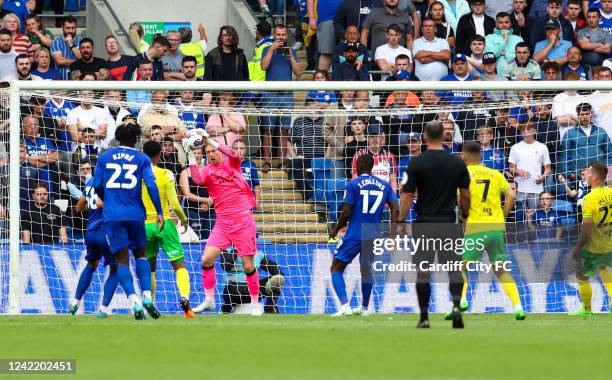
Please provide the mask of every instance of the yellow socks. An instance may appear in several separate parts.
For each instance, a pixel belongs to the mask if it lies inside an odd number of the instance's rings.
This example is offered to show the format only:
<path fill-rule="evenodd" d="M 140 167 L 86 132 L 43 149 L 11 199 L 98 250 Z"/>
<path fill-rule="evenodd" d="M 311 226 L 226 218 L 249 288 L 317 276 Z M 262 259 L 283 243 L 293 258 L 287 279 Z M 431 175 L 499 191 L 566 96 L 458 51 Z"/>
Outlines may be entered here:
<path fill-rule="evenodd" d="M 518 290 L 516 283 L 510 274 L 504 273 L 498 278 L 505 292 L 509 298 L 516 312 L 517 309 L 522 309 L 520 298 Z"/>
<path fill-rule="evenodd" d="M 175 271 L 177 285 L 181 296 L 189 299 L 190 293 L 190 285 L 189 274 L 186 268 L 180 268 Z"/>
<path fill-rule="evenodd" d="M 151 291 L 152 301 L 156 300 L 155 299 L 156 287 L 156 283 L 155 272 L 151 272 Z"/>
<path fill-rule="evenodd" d="M 591 311 L 591 306 L 592 290 L 591 285 L 589 280 L 587 279 L 586 281 L 582 281 L 578 280 L 578 285 L 579 293 L 581 297 L 583 305 L 583 309 L 586 311 Z"/>
<path fill-rule="evenodd" d="M 612 302 L 612 272 L 611 272 L 606 268 L 602 268 L 604 269 L 600 269 L 599 273 L 605 288 L 608 294 L 608 298 L 609 302 Z"/>
<path fill-rule="evenodd" d="M 461 296 L 461 302 L 467 302 L 467 298 L 468 282 L 467 276 L 465 272 L 463 270 L 462 272 L 463 284 Z"/>

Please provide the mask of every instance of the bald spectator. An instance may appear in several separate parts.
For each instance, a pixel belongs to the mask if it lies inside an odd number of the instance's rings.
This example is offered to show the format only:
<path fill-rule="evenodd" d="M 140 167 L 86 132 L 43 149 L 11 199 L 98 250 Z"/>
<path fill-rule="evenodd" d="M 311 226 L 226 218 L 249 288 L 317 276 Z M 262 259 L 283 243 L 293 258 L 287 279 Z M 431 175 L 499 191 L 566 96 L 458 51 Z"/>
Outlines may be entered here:
<path fill-rule="evenodd" d="M 448 63 L 451 57 L 450 46 L 446 40 L 435 37 L 436 24 L 432 19 L 426 18 L 422 24 L 422 36 L 414 42 L 413 50 L 415 65 L 415 74 L 421 81 L 437 81 L 448 74 Z"/>
<path fill-rule="evenodd" d="M 546 61 L 554 61 L 561 65 L 567 63 L 567 52 L 572 45 L 570 41 L 561 38 L 561 27 L 558 20 L 548 20 L 548 21 L 545 27 L 546 39 L 536 43 L 534 52 L 533 59 L 540 64 Z"/>
<path fill-rule="evenodd" d="M 336 48 L 333 61 L 334 65 L 344 62 L 345 60 L 343 53 L 345 48 L 348 43 L 356 45 L 358 49 L 358 53 L 357 60 L 368 65 L 369 61 L 369 56 L 367 47 L 363 45 L 359 42 L 360 38 L 360 35 L 358 27 L 354 25 L 351 25 L 346 28 L 346 31 L 344 37 L 345 39 L 336 46 Z"/>
<path fill-rule="evenodd" d="M 376 8 L 371 11 L 364 23 L 361 31 L 360 44 L 368 46 L 372 56 L 378 47 L 386 43 L 386 31 L 389 25 L 396 24 L 400 27 L 400 45 L 404 46 L 410 49 L 412 48 L 414 31 L 414 21 L 410 14 L 412 13 L 416 14 L 416 10 L 410 1 L 409 3 L 412 7 L 406 12 L 399 11 L 399 0 L 385 0 L 385 6 L 380 8 Z"/>
<path fill-rule="evenodd" d="M 580 79 L 585 81 L 589 79 L 589 68 L 581 64 L 582 59 L 581 50 L 577 47 L 571 47 L 567 53 L 567 64 L 563 65 L 561 70 L 563 75 L 567 72 L 574 72 L 580 74 Z"/>
<path fill-rule="evenodd" d="M 601 65 L 612 50 L 612 34 L 604 30 L 600 27 L 601 15 L 598 9 L 589 9 L 586 16 L 587 26 L 577 32 L 577 43 L 582 51 L 583 63 L 592 66 Z"/>
<path fill-rule="evenodd" d="M 170 30 L 166 33 L 166 37 L 170 45 L 170 47 L 165 55 L 161 59 L 163 65 L 164 75 L 164 80 L 185 80 L 184 76 L 182 73 L 182 60 L 184 55 L 178 48 L 181 41 L 181 36 L 179 32 L 175 30 Z"/>
<path fill-rule="evenodd" d="M 455 51 L 460 54 L 469 55 L 470 53 L 470 41 L 476 34 L 484 37 L 493 32 L 496 25 L 495 19 L 485 14 L 485 0 L 470 0 L 470 6 L 471 12 L 461 17 L 458 22 L 456 32 L 456 42 Z"/>
<path fill-rule="evenodd" d="M 505 12 L 500 12 L 496 18 L 496 27 L 493 32 L 485 37 L 485 52 L 492 52 L 497 58 L 497 73 L 503 73 L 508 62 L 514 58 L 516 45 L 523 41 L 521 37 L 512 34 L 511 27 L 511 22 L 510 15 Z"/>
<path fill-rule="evenodd" d="M 574 30 L 572 25 L 566 18 L 561 15 L 562 11 L 562 0 L 548 0 L 547 7 L 547 15 L 536 20 L 530 35 L 530 47 L 532 51 L 537 51 L 536 44 L 540 41 L 545 41 L 548 35 L 546 31 L 546 26 L 550 20 L 557 21 L 559 25 L 561 39 L 567 41 L 571 44 L 575 44 Z"/>

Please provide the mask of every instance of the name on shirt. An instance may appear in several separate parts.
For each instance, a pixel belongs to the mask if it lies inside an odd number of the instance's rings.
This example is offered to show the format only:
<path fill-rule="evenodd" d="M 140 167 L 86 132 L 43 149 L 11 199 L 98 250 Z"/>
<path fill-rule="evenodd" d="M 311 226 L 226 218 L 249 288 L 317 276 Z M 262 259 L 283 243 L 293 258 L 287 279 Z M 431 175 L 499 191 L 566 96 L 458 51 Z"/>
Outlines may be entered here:
<path fill-rule="evenodd" d="M 124 159 L 130 162 L 134 159 L 134 155 L 123 152 L 121 152 L 113 154 L 113 159 L 115 160 L 119 160 Z"/>
<path fill-rule="evenodd" d="M 385 190 L 385 185 L 378 180 L 373 178 L 368 178 L 361 181 L 360 181 L 358 185 L 360 189 L 362 189 L 366 186 L 369 185 L 373 185 L 377 186 L 380 190 Z"/>

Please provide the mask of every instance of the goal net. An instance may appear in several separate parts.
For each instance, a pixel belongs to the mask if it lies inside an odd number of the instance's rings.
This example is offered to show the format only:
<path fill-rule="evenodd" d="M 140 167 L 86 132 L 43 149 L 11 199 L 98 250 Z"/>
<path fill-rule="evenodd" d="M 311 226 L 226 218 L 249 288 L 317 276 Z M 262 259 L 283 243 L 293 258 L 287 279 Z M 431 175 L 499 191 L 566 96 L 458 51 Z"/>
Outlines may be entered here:
<path fill-rule="evenodd" d="M 264 303 L 282 313 L 332 313 L 339 305 L 331 285 L 330 267 L 336 245 L 327 235 L 338 220 L 347 181 L 356 176 L 355 158 L 368 153 L 375 157 L 374 175 L 389 182 L 398 195 L 408 162 L 426 149 L 424 127 L 431 121 L 443 122 L 444 149 L 459 156 L 463 142 L 474 141 L 482 146 L 482 164 L 502 173 L 518 194 L 517 204 L 505 224 L 506 249 L 511 273 L 517 281 L 526 312 L 562 312 L 575 310 L 580 304 L 575 277 L 576 263 L 569 253 L 577 236 L 583 198 L 590 190 L 581 170 L 596 160 L 612 166 L 612 82 L 391 82 L 198 83 L 118 83 L 108 82 L 22 83 L 11 99 L 7 88 L 1 91 L 0 178 L 0 313 L 66 313 L 85 262 L 86 212 L 77 212 L 77 199 L 101 152 L 117 145 L 113 131 L 127 118 L 135 118 L 141 127 L 142 141 L 157 140 L 162 146 L 160 166 L 173 172 L 183 209 L 189 218 L 187 232 L 180 235 L 191 282 L 191 303 L 197 306 L 203 299 L 199 259 L 216 218 L 214 206 L 205 188 L 191 183 L 180 141 L 189 129 L 204 128 L 218 141 L 243 151 L 243 173 L 258 198 L 254 214 L 258 231 L 258 255 L 273 264 L 260 267 Z M 371 309 L 383 313 L 418 311 L 413 274 L 408 272 L 392 276 L 376 274 Z M 469 276 L 470 312 L 509 312 L 513 309 L 492 272 Z M 165 255 L 160 252 L 157 262 L 155 301 L 163 314 L 180 312 L 174 273 Z M 239 300 L 228 296 L 235 273 L 219 260 L 217 264 L 217 305 L 224 305 L 223 311 L 240 312 Z M 108 270 L 101 261 L 78 313 L 95 313 L 101 299 L 101 289 Z M 450 307 L 446 277 L 434 277 L 431 312 L 446 312 Z M 346 269 L 347 291 L 353 305 L 358 305 L 360 286 L 358 259 Z M 605 290 L 596 276 L 593 280 L 593 311 L 609 311 Z M 120 286 L 110 306 L 114 313 L 131 312 Z M 9 165 L 8 154 L 17 144 L 18 152 L 19 164 Z M 391 251 L 384 254 L 389 263 L 403 259 Z M 389 223 L 389 212 L 384 211 L 381 227 Z M 198 165 L 206 165 L 206 157 L 198 152 Z M 416 216 L 412 209 L 405 222 L 412 223 Z"/>

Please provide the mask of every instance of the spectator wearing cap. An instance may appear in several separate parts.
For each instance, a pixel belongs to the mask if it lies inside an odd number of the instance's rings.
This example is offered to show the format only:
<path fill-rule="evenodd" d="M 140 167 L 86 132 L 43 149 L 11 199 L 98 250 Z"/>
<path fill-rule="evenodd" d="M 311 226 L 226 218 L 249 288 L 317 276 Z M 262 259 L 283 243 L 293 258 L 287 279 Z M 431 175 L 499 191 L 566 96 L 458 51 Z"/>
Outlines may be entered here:
<path fill-rule="evenodd" d="M 484 37 L 494 32 L 495 24 L 495 19 L 485 14 L 485 4 L 484 0 L 471 0 L 470 5 L 471 13 L 462 16 L 458 22 L 456 32 L 456 41 L 455 52 L 460 54 L 469 55 L 470 53 L 470 43 L 472 38 L 477 35 Z"/>
<path fill-rule="evenodd" d="M 548 0 L 547 5 L 547 15 L 541 18 L 537 19 L 537 17 L 530 35 L 530 49 L 537 52 L 536 45 L 539 41 L 546 41 L 548 35 L 546 31 L 546 27 L 549 23 L 550 20 L 557 21 L 560 29 L 561 29 L 560 34 L 563 40 L 568 41 L 572 44 L 576 43 L 574 34 L 574 30 L 571 22 L 561 15 L 562 11 L 562 0 Z"/>
<path fill-rule="evenodd" d="M 315 0 L 307 0 L 307 9 L 309 20 L 309 25 L 312 30 L 316 30 L 317 34 L 317 43 L 319 56 L 317 68 L 327 70 L 331 69 L 332 57 L 336 43 L 336 35 L 334 31 L 334 19 L 336 16 L 336 12 L 343 0 L 335 0 L 317 1 L 315 6 Z"/>
<path fill-rule="evenodd" d="M 570 41 L 561 38 L 561 27 L 559 21 L 550 19 L 545 26 L 546 35 L 546 39 L 536 43 L 533 58 L 537 62 L 541 64 L 545 61 L 554 61 L 561 65 L 567 63 L 567 52 L 572 45 Z"/>
<path fill-rule="evenodd" d="M 369 81 L 369 76 L 367 68 L 367 65 L 357 59 L 359 53 L 359 49 L 357 45 L 352 43 L 347 43 L 343 52 L 344 62 L 335 65 L 332 74 L 332 79 L 335 81 Z"/>
<path fill-rule="evenodd" d="M 226 24 L 220 28 L 216 47 L 209 51 L 205 59 L 205 70 L 204 79 L 212 81 L 247 81 L 249 77 L 248 63 L 245 55 L 242 49 L 238 48 L 239 42 L 239 36 L 235 28 Z"/>
<path fill-rule="evenodd" d="M 411 1 L 406 4 L 410 7 L 405 11 L 401 11 L 398 7 L 400 0 L 384 0 L 384 7 L 375 8 L 370 12 L 365 21 L 361 30 L 360 43 L 368 47 L 373 56 L 378 47 L 386 43 L 386 31 L 389 25 L 394 24 L 400 26 L 400 44 L 408 48 L 412 48 L 414 36 L 414 29 L 419 26 L 420 20 L 416 13 L 416 9 Z M 369 40 L 371 42 L 368 46 Z"/>
<path fill-rule="evenodd" d="M 455 54 L 452 59 L 452 72 L 439 80 L 444 81 L 470 81 L 474 78 L 468 71 L 467 57 L 462 54 Z M 443 93 L 443 100 L 449 102 L 453 105 L 457 105 L 463 103 L 472 97 L 471 91 L 467 90 L 450 90 Z"/>
<path fill-rule="evenodd" d="M 497 66 L 497 60 L 494 53 L 488 52 L 483 54 L 483 72 L 481 78 L 485 81 L 507 81 L 508 79 L 498 74 L 496 70 Z M 488 91 L 486 96 L 490 99 L 494 101 L 499 101 L 507 99 L 509 92 L 501 91 Z"/>
<path fill-rule="evenodd" d="M 313 195 L 311 167 L 312 167 L 312 159 L 324 157 L 325 151 L 324 118 L 316 111 L 321 108 L 316 98 L 311 97 L 307 97 L 305 101 L 308 111 L 311 111 L 310 115 L 297 117 L 294 122 L 289 131 L 289 141 L 295 149 L 293 157 L 288 163 L 291 175 L 298 189 L 302 194 L 305 200 L 311 200 Z"/>
<path fill-rule="evenodd" d="M 573 46 L 567 50 L 567 63 L 561 67 L 562 74 L 569 72 L 574 72 L 580 75 L 580 79 L 585 81 L 589 79 L 589 68 L 581 64 L 582 58 L 581 52 L 579 48 L 575 46 Z"/>
<path fill-rule="evenodd" d="M 589 9 L 586 15 L 587 25 L 588 26 L 578 31 L 577 36 L 577 43 L 582 51 L 583 58 L 583 62 L 588 65 L 593 66 L 601 65 L 606 58 L 610 53 L 612 49 L 612 34 L 600 27 L 601 17 L 599 10 L 595 9 Z"/>
<path fill-rule="evenodd" d="M 378 68 L 380 71 L 395 72 L 394 73 L 398 71 L 394 64 L 396 57 L 401 54 L 404 54 L 410 58 L 412 55 L 409 49 L 399 45 L 399 42 L 401 30 L 397 24 L 391 24 L 387 29 L 387 43 L 380 46 L 376 49 L 375 56 L 375 61 Z M 412 71 L 412 63 L 410 62 L 407 71 Z M 385 80 L 389 75 L 383 75 L 380 80 Z"/>
<path fill-rule="evenodd" d="M 363 63 L 369 63 L 368 52 L 367 47 L 359 43 L 360 34 L 358 29 L 356 25 L 351 25 L 346 28 L 345 39 L 336 46 L 336 48 L 333 60 L 334 68 L 336 64 L 344 62 L 345 58 L 343 54 L 347 44 L 352 44 L 356 45 L 358 49 L 358 53 L 357 60 Z"/>
<path fill-rule="evenodd" d="M 496 18 L 496 27 L 492 33 L 487 35 L 485 39 L 485 52 L 492 52 L 497 58 L 497 72 L 502 74 L 508 62 L 514 58 L 515 54 L 515 46 L 524 40 L 520 36 L 512 35 L 510 14 L 501 11 Z"/>
<path fill-rule="evenodd" d="M 439 0 L 444 7 L 444 11 L 445 17 L 450 26 L 456 31 L 458 28 L 458 24 L 461 17 L 465 15 L 470 13 L 470 6 L 467 0 Z"/>
<path fill-rule="evenodd" d="M 514 34 L 519 36 L 523 38 L 526 43 L 530 44 L 531 39 L 531 31 L 535 22 L 534 18 L 527 14 L 526 10 L 527 6 L 527 0 L 512 0 L 512 11 L 510 12 L 512 29 Z"/>
<path fill-rule="evenodd" d="M 509 61 L 504 70 L 502 75 L 509 80 L 541 80 L 541 69 L 538 63 L 534 60 L 530 58 L 530 54 L 529 45 L 525 42 L 519 42 L 515 48 L 515 57 Z"/>
<path fill-rule="evenodd" d="M 367 147 L 359 150 L 354 155 L 352 163 L 352 178 L 357 178 L 357 173 L 356 162 L 361 155 L 370 154 L 374 157 L 374 166 L 372 170 L 372 175 L 377 177 L 390 183 L 396 193 L 398 189 L 397 176 L 397 162 L 394 155 L 384 148 L 385 136 L 383 128 L 377 120 L 370 120 L 367 130 Z"/>
<path fill-rule="evenodd" d="M 248 64 L 249 74 L 249 81 L 266 81 L 266 72 L 261 67 L 261 62 L 263 55 L 263 50 L 273 44 L 274 38 L 271 34 L 271 25 L 266 21 L 261 21 L 256 26 L 256 39 L 257 41 L 251 59 Z"/>
<path fill-rule="evenodd" d="M 485 38 L 480 35 L 474 35 L 470 41 L 470 47 L 471 55 L 466 55 L 467 60 L 468 64 L 468 71 L 473 75 L 481 75 L 483 72 L 483 65 L 482 61 L 484 52 L 485 44 Z"/>
<path fill-rule="evenodd" d="M 435 32 L 436 24 L 432 19 L 426 18 L 422 24 L 422 36 L 414 42 L 413 50 L 415 65 L 415 74 L 421 81 L 437 81 L 448 74 L 448 62 L 451 57 L 450 46 L 446 40 L 435 37 Z"/>
<path fill-rule="evenodd" d="M 399 142 L 401 146 L 400 153 L 401 151 L 398 168 L 399 178 L 403 178 L 404 173 L 411 159 L 420 155 L 422 151 L 422 141 L 421 134 L 418 132 L 400 133 Z"/>

